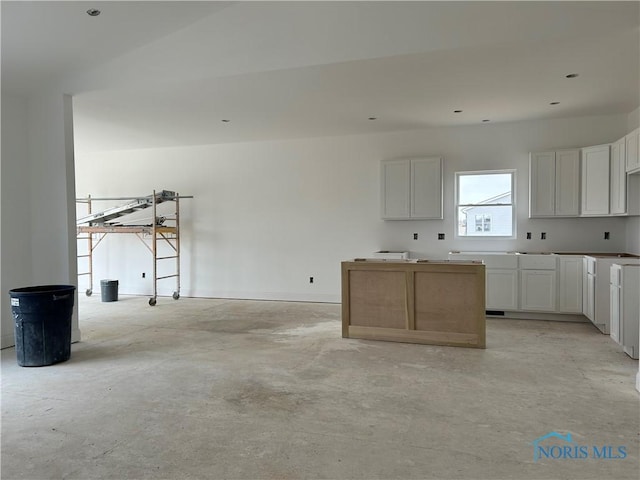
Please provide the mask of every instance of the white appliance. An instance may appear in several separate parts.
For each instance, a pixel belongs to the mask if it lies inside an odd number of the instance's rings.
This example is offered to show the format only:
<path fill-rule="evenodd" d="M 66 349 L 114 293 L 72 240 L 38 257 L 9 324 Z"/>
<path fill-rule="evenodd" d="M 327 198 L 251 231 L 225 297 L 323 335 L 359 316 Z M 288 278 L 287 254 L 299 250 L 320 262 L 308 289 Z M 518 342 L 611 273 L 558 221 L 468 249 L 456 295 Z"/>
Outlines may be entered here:
<path fill-rule="evenodd" d="M 634 359 L 638 359 L 639 355 L 640 333 L 640 265 L 634 264 L 613 264 L 610 269 L 610 335 L 613 340 L 622 345 L 624 352 Z"/>
<path fill-rule="evenodd" d="M 381 250 L 373 253 L 373 258 L 379 259 L 392 260 L 404 260 L 409 258 L 409 251 L 395 251 Z"/>

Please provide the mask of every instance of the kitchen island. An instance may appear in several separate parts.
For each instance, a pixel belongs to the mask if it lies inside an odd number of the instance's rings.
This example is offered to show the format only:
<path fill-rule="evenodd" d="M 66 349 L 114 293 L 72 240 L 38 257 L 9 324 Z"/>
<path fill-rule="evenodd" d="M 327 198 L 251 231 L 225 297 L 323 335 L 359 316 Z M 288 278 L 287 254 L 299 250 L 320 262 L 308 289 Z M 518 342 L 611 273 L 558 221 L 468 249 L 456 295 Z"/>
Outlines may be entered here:
<path fill-rule="evenodd" d="M 357 259 L 351 261 L 342 262 L 342 337 L 350 338 L 480 348 L 485 348 L 485 266 L 480 262 L 469 261 L 393 260 Z"/>

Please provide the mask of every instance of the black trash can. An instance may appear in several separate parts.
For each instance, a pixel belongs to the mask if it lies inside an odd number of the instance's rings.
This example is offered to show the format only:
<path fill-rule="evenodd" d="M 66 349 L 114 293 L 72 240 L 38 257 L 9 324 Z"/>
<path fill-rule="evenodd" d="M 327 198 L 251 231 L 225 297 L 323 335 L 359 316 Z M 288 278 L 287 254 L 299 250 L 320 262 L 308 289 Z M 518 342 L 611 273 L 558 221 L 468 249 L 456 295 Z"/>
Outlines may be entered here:
<path fill-rule="evenodd" d="M 101 302 L 112 302 L 118 300 L 118 280 L 101 280 Z"/>
<path fill-rule="evenodd" d="M 29 367 L 46 366 L 65 361 L 70 358 L 71 344 L 71 326 L 76 286 L 68 285 L 46 285 L 20 288 L 10 290 L 11 304 L 12 313 L 14 318 L 14 327 L 17 361 L 20 366 Z"/>

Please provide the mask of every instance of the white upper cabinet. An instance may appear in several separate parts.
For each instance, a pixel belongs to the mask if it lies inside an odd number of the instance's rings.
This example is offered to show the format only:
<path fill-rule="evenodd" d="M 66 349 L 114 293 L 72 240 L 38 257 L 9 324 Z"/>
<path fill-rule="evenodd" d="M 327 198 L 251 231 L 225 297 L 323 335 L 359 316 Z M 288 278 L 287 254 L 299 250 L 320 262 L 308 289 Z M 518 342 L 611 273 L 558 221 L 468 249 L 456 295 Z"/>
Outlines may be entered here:
<path fill-rule="evenodd" d="M 575 216 L 579 215 L 580 167 L 580 154 L 579 150 L 562 150 L 556 152 L 556 182 L 555 186 L 556 190 L 556 216 Z"/>
<path fill-rule="evenodd" d="M 530 153 L 530 174 L 529 178 L 530 190 L 530 208 L 529 217 L 538 217 L 555 216 L 555 152 Z"/>
<path fill-rule="evenodd" d="M 411 180 L 411 166 L 410 161 L 404 160 L 402 161 L 383 161 L 381 165 L 381 193 L 382 197 L 381 216 L 384 219 L 405 219 L 410 217 L 410 212 L 411 194 L 410 190 Z"/>
<path fill-rule="evenodd" d="M 442 157 L 436 157 L 424 158 L 386 160 L 381 162 L 381 218 L 385 220 L 434 219 L 443 219 L 442 192 Z"/>
<path fill-rule="evenodd" d="M 627 176 L 625 168 L 625 142 L 624 137 L 611 145 L 610 174 L 610 213 L 613 215 L 622 215 L 627 213 Z"/>
<path fill-rule="evenodd" d="M 604 216 L 609 215 L 610 209 L 609 203 L 610 199 L 610 144 L 582 148 L 581 191 L 581 216 Z"/>
<path fill-rule="evenodd" d="M 636 173 L 640 172 L 640 129 L 637 129 L 625 136 L 625 142 L 626 150 L 625 154 L 626 164 L 626 173 Z"/>
<path fill-rule="evenodd" d="M 411 161 L 411 218 L 434 219 L 443 219 L 442 174 L 442 160 L 438 156 L 437 158 L 415 159 Z"/>
<path fill-rule="evenodd" d="M 580 152 L 576 149 L 530 153 L 529 196 L 529 214 L 530 218 L 539 217 L 549 217 L 558 216 L 567 217 L 579 215 L 580 162 Z"/>

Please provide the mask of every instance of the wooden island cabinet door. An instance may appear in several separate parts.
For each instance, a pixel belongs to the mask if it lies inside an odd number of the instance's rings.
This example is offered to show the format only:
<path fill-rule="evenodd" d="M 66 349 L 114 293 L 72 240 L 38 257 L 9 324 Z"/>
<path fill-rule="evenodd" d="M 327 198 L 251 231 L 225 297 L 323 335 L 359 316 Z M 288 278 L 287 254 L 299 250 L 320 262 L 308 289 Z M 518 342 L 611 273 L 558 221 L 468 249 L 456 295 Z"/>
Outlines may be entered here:
<path fill-rule="evenodd" d="M 350 303 L 351 325 L 366 327 L 381 327 L 403 329 L 407 327 L 407 316 L 405 296 L 405 271 L 352 271 L 350 275 L 350 284 L 351 298 Z"/>
<path fill-rule="evenodd" d="M 370 260 L 342 262 L 342 337 L 416 343 L 485 348 L 485 266 L 479 262 L 382 261 Z"/>

